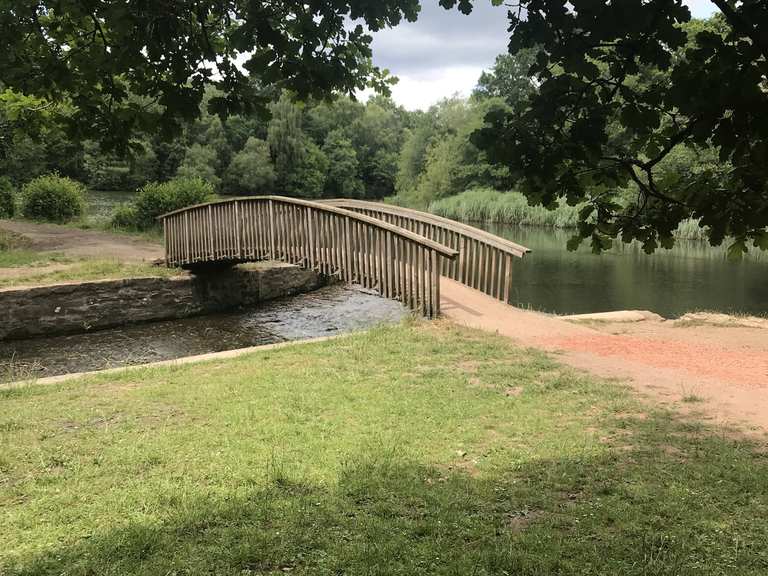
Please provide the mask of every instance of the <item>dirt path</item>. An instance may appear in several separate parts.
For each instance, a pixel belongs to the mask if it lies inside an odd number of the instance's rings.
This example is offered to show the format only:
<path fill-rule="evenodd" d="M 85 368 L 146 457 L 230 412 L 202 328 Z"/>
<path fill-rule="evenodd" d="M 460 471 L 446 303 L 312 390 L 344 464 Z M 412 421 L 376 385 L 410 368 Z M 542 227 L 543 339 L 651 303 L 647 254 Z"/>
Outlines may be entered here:
<path fill-rule="evenodd" d="M 718 423 L 737 425 L 762 435 L 768 435 L 768 329 L 756 327 L 691 325 L 669 321 L 647 321 L 635 323 L 613 323 L 577 324 L 552 316 L 513 308 L 450 280 L 444 279 L 441 284 L 443 314 L 455 322 L 508 336 L 521 344 L 555 353 L 566 363 L 604 377 L 614 377 L 629 381 L 639 391 L 681 411 L 697 411 Z"/>
<path fill-rule="evenodd" d="M 85 230 L 56 225 L 6 220 L 0 220 L 0 228 L 22 235 L 30 241 L 31 250 L 55 252 L 74 257 L 91 257 L 116 259 L 122 261 L 153 261 L 164 256 L 162 245 L 124 235 L 92 230 Z"/>

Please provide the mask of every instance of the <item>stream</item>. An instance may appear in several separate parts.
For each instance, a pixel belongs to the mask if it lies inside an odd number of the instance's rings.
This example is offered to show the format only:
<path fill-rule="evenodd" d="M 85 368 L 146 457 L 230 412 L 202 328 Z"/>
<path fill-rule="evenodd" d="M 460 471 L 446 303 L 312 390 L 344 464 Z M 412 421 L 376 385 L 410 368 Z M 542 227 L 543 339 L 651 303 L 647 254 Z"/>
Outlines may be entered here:
<path fill-rule="evenodd" d="M 139 324 L 73 335 L 0 342 L 0 382 L 95 370 L 167 360 L 188 356 L 281 342 L 333 335 L 361 330 L 383 323 L 396 323 L 408 315 L 408 311 L 398 303 L 357 287 L 331 285 L 306 294 L 274 300 L 253 308 L 184 319 Z"/>

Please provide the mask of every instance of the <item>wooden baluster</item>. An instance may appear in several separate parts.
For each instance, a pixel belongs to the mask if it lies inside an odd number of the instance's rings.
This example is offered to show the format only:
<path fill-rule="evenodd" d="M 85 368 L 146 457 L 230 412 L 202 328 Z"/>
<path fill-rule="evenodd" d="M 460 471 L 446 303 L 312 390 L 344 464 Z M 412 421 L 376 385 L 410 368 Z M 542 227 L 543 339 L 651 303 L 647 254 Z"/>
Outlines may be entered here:
<path fill-rule="evenodd" d="M 441 256 L 436 251 L 432 251 L 433 265 L 433 281 L 432 279 L 434 293 L 433 294 L 433 316 L 436 317 L 440 315 L 440 301 L 441 297 L 440 284 L 441 279 L 440 268 L 440 264 Z"/>
<path fill-rule="evenodd" d="M 331 225 L 331 229 L 332 251 L 334 266 L 334 274 L 341 280 L 343 280 L 340 250 L 339 232 L 338 229 L 339 219 L 337 215 L 333 214 L 329 214 L 329 217 Z"/>
<path fill-rule="evenodd" d="M 287 260 L 291 263 L 296 263 L 296 246 L 295 233 L 296 235 L 295 211 L 293 205 L 286 205 L 286 224 Z"/>
<path fill-rule="evenodd" d="M 374 279 L 373 256 L 374 251 L 373 244 L 373 230 L 370 225 L 366 224 L 364 237 L 365 239 L 365 262 L 366 288 L 372 289 L 374 285 Z"/>
<path fill-rule="evenodd" d="M 272 260 L 276 260 L 276 249 L 275 245 L 276 241 L 275 236 L 274 208 L 274 202 L 271 198 L 268 201 L 268 215 L 269 237 L 269 258 Z"/>
<path fill-rule="evenodd" d="M 242 242 L 241 238 L 242 234 L 242 226 L 240 218 L 240 210 L 239 203 L 236 199 L 233 203 L 233 217 L 235 221 L 236 253 L 236 259 L 242 259 Z"/>
<path fill-rule="evenodd" d="M 414 296 L 413 294 L 414 311 L 421 313 L 420 311 L 421 305 L 421 285 L 420 262 L 419 258 L 420 250 L 420 245 L 414 242 L 413 249 L 413 263 L 414 285 Z"/>
<path fill-rule="evenodd" d="M 378 248 L 379 260 L 379 271 L 380 291 L 383 296 L 387 297 L 388 279 L 386 257 L 386 235 L 384 230 L 378 229 L 378 242 L 379 250 Z"/>
<path fill-rule="evenodd" d="M 350 282 L 354 281 L 354 267 L 353 244 L 351 234 L 352 225 L 349 216 L 344 216 L 344 240 L 346 264 L 346 279 Z"/>
<path fill-rule="evenodd" d="M 190 249 L 189 226 L 189 213 L 184 211 L 184 264 L 189 262 Z"/>
<path fill-rule="evenodd" d="M 394 272 L 395 268 L 394 263 L 394 255 L 392 234 L 388 229 L 385 233 L 386 251 L 385 257 L 386 267 L 386 274 L 387 298 L 393 298 L 395 294 L 394 287 Z"/>
<path fill-rule="evenodd" d="M 506 266 L 505 275 L 504 298 L 504 302 L 508 304 L 510 303 L 510 293 L 512 278 L 512 256 L 507 253 L 505 261 Z"/>
<path fill-rule="evenodd" d="M 317 240 L 316 236 L 317 232 L 316 218 L 317 214 L 313 208 L 309 208 L 308 220 L 309 228 L 309 235 L 310 249 L 309 253 L 311 269 L 316 270 L 318 266 L 318 264 L 316 256 Z"/>
<path fill-rule="evenodd" d="M 405 238 L 402 239 L 401 254 L 401 277 L 402 291 L 401 300 L 404 305 L 410 308 L 410 276 L 409 253 L 411 241 Z"/>
<path fill-rule="evenodd" d="M 424 250 L 424 254 L 426 261 L 425 294 L 425 298 L 427 305 L 426 316 L 432 319 L 434 307 L 433 295 L 434 297 L 433 274 L 433 262 L 431 256 L 431 251 Z"/>
<path fill-rule="evenodd" d="M 410 309 L 414 311 L 418 308 L 418 292 L 416 268 L 417 261 L 416 260 L 416 249 L 417 245 L 413 242 L 409 242 L 408 255 L 409 292 Z"/>

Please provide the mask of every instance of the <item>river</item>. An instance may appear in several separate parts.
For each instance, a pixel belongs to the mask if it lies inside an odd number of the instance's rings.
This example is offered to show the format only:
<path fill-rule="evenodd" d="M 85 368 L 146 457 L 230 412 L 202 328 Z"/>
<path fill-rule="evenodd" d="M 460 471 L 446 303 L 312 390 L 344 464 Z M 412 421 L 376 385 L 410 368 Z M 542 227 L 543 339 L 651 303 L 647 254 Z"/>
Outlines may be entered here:
<path fill-rule="evenodd" d="M 738 261 L 728 260 L 724 248 L 713 248 L 703 241 L 682 240 L 671 250 L 660 249 L 648 256 L 637 243 L 626 245 L 617 241 L 612 249 L 600 255 L 592 254 L 587 242 L 577 251 L 569 252 L 565 246 L 571 234 L 565 231 L 502 225 L 483 225 L 484 229 L 528 247 L 533 251 L 522 260 L 514 260 L 512 303 L 518 306 L 560 314 L 573 314 L 628 309 L 646 309 L 669 318 L 677 317 L 689 311 L 702 310 L 761 315 L 768 315 L 768 253 L 753 253 Z"/>

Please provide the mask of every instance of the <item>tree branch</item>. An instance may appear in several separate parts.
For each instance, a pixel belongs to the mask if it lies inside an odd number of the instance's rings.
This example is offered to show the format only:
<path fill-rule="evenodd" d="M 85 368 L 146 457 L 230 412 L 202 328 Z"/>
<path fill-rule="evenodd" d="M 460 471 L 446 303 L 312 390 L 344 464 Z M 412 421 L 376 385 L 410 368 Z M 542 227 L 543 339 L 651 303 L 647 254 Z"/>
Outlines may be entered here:
<path fill-rule="evenodd" d="M 726 19 L 736 31 L 752 40 L 753 44 L 760 50 L 765 58 L 768 59 L 768 40 L 761 35 L 760 30 L 755 27 L 748 21 L 735 9 L 730 4 L 727 0 L 711 0 L 720 10 Z"/>

